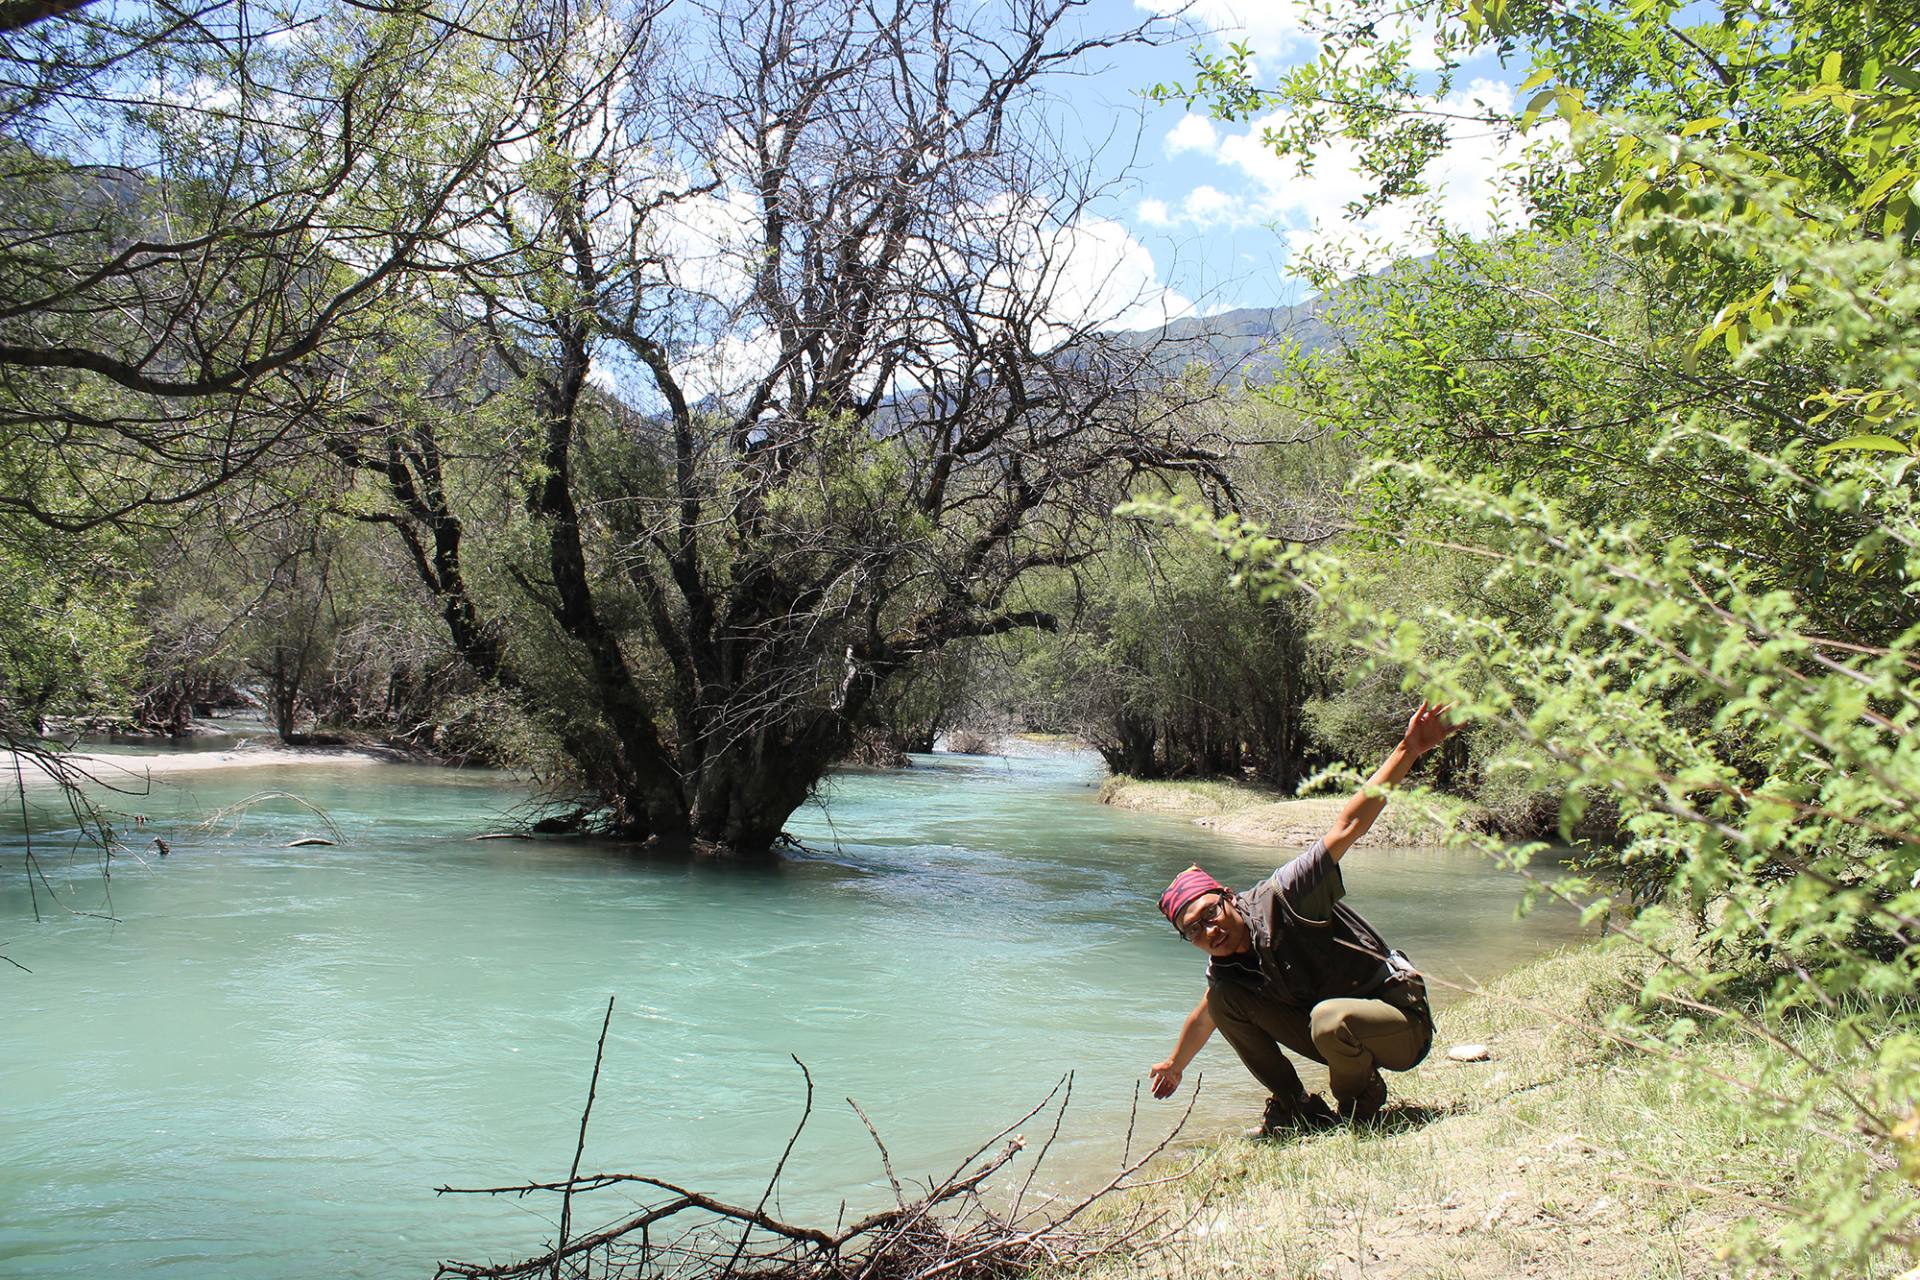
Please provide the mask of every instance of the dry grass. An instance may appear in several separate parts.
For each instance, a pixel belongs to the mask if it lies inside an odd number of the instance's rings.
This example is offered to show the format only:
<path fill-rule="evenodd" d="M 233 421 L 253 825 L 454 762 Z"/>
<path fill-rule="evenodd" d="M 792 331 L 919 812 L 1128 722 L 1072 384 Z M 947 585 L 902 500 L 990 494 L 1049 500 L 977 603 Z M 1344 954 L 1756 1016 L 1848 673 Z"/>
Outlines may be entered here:
<path fill-rule="evenodd" d="M 1638 985 L 1638 961 L 1621 949 L 1590 947 L 1556 955 L 1518 971 L 1444 1014 L 1434 1055 L 1412 1074 L 1389 1077 L 1396 1094 L 1385 1124 L 1369 1132 L 1340 1131 L 1287 1143 L 1228 1142 L 1188 1153 L 1189 1176 L 1146 1193 L 1169 1198 L 1169 1210 L 1200 1209 L 1194 1226 L 1167 1249 L 1069 1272 L 1075 1280 L 1242 1280 L 1254 1277 L 1485 1280 L 1494 1277 L 1651 1280 L 1767 1274 L 1723 1259 L 1720 1249 L 1734 1225 L 1757 1218 L 1763 1228 L 1775 1211 L 1763 1203 L 1791 1198 L 1796 1167 L 1817 1156 L 1809 1149 L 1783 1149 L 1740 1124 L 1738 1108 L 1697 1106 L 1688 1086 L 1647 1056 L 1619 1048 L 1596 1031 L 1603 1014 Z M 1470 1040 L 1491 1046 L 1491 1062 L 1449 1062 L 1445 1047 Z M 1729 1044 L 1714 1065 L 1738 1071 L 1740 1049 Z"/>

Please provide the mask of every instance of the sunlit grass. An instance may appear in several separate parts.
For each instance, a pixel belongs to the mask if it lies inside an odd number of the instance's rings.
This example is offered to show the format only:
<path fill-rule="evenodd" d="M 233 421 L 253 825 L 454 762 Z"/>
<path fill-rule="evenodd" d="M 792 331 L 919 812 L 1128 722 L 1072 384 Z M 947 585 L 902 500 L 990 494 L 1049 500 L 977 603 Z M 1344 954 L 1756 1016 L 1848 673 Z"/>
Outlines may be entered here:
<path fill-rule="evenodd" d="M 1145 780 L 1117 775 L 1107 779 L 1100 791 L 1101 802 L 1132 808 L 1185 813 L 1195 816 L 1213 816 L 1237 813 L 1255 806 L 1293 800 L 1291 796 L 1277 788 L 1254 782 L 1215 779 Z"/>
<path fill-rule="evenodd" d="M 1703 1031 L 1675 1062 L 1611 1040 L 1604 1029 L 1608 1012 L 1633 996 L 1654 960 L 1623 944 L 1560 952 L 1515 971 L 1443 1012 L 1434 1052 L 1418 1070 L 1389 1078 L 1394 1092 L 1388 1123 L 1370 1132 L 1342 1130 L 1285 1143 L 1231 1139 L 1187 1151 L 1184 1177 L 1141 1193 L 1170 1221 L 1187 1224 L 1165 1248 L 1073 1271 L 1078 1280 L 1244 1280 L 1248 1277 L 1440 1277 L 1551 1276 L 1581 1280 L 1793 1274 L 1764 1258 L 1769 1234 L 1786 1226 L 1798 1181 L 1849 1156 L 1846 1147 L 1803 1128 L 1764 1122 L 1748 1095 L 1706 1073 L 1752 1081 L 1775 1051 L 1733 1031 Z M 1833 1048 L 1830 1026 L 1808 1018 L 1794 1048 L 1818 1060 Z M 1491 1062 L 1450 1062 L 1446 1048 L 1464 1041 L 1489 1045 Z M 1740 1237 L 1758 1249 L 1759 1261 L 1733 1252 Z M 1881 1276 L 1895 1276 L 1903 1264 L 1891 1258 Z"/>
<path fill-rule="evenodd" d="M 1100 790 L 1100 802 L 1120 808 L 1182 816 L 1219 829 L 1223 834 L 1260 843 L 1302 846 L 1333 825 L 1349 797 L 1345 794 L 1296 797 L 1274 787 L 1251 780 L 1207 779 L 1145 780 L 1119 775 L 1108 778 Z M 1428 844 L 1437 833 L 1414 810 L 1389 808 L 1377 819 L 1368 841 L 1377 844 Z"/>

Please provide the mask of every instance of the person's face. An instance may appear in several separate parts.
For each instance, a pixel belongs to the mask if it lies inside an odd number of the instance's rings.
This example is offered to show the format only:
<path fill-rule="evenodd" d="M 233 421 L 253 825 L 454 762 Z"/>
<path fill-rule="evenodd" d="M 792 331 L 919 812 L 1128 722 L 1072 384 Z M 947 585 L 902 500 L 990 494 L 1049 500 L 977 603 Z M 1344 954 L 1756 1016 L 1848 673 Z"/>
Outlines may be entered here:
<path fill-rule="evenodd" d="M 1215 892 L 1204 896 L 1187 905 L 1180 914 L 1177 924 L 1182 936 L 1212 956 L 1223 957 L 1240 953 L 1250 949 L 1250 938 L 1246 923 L 1231 895 Z"/>

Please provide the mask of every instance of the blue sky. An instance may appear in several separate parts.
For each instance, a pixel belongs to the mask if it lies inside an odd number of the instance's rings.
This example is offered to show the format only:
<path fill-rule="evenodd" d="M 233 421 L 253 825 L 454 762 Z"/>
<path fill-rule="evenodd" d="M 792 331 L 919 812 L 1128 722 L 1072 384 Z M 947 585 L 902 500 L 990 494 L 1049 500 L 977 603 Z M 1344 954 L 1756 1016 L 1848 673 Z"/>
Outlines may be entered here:
<path fill-rule="evenodd" d="M 1102 255 L 1129 282 L 1138 278 L 1143 300 L 1132 319 L 1152 323 L 1157 314 L 1283 304 L 1301 300 L 1305 290 L 1287 269 L 1301 254 L 1331 239 L 1367 247 L 1362 260 L 1374 263 L 1395 252 L 1418 248 L 1415 209 L 1386 209 L 1358 228 L 1345 221 L 1343 208 L 1361 189 L 1348 148 L 1336 147 L 1318 157 L 1312 176 L 1302 179 L 1260 144 L 1263 121 L 1229 124 L 1143 101 L 1142 91 L 1156 83 L 1190 79 L 1192 39 L 1157 48 L 1126 50 L 1106 55 L 1095 73 L 1067 86 L 1069 128 L 1077 124 L 1090 147 L 1104 142 L 1104 159 L 1117 172 L 1133 149 L 1135 121 L 1139 126 L 1136 168 L 1098 211 L 1115 225 L 1099 229 Z M 1291 0 L 1194 0 L 1184 15 L 1202 42 L 1217 48 L 1236 38 L 1254 47 L 1262 81 L 1314 52 Z M 1436 204 L 1450 226 L 1484 231 L 1500 212 L 1503 167 L 1518 157 L 1518 142 L 1461 126 L 1445 164 Z M 1447 105 L 1468 110 L 1477 102 L 1504 109 L 1512 106 L 1512 83 L 1526 73 L 1506 71 L 1490 61 L 1470 67 Z M 1092 0 L 1085 23 L 1110 29 L 1181 8 L 1180 0 Z M 1422 33 L 1412 29 L 1417 51 Z"/>

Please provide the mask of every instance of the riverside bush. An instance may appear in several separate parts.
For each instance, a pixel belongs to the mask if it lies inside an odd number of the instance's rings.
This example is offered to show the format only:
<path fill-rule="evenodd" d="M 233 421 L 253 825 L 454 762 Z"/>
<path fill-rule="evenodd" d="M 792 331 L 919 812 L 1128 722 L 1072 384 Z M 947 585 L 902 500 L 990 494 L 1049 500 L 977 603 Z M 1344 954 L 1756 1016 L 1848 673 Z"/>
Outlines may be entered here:
<path fill-rule="evenodd" d="M 1254 582 L 1315 596 L 1329 636 L 1478 724 L 1485 767 L 1559 799 L 1562 832 L 1574 830 L 1601 793 L 1617 805 L 1619 838 L 1576 875 L 1535 886 L 1578 900 L 1660 958 L 1606 1029 L 1686 1076 L 1684 1109 L 1764 1133 L 1772 1164 L 1731 1159 L 1717 1186 L 1764 1210 L 1730 1244 L 1752 1260 L 1799 1275 L 1851 1275 L 1912 1268 L 1920 1245 L 1920 846 L 1915 728 L 1920 711 L 1920 502 L 1913 469 L 1920 452 L 1920 277 L 1913 254 L 1920 227 L 1920 29 L 1911 6 L 1788 0 L 1778 5 L 1529 6 L 1490 0 L 1355 1 L 1306 11 L 1320 53 L 1266 90 L 1253 85 L 1253 50 L 1201 57 L 1194 87 L 1165 91 L 1239 119 L 1270 110 L 1267 143 L 1304 164 L 1336 137 L 1351 146 L 1369 183 L 1357 210 L 1422 193 L 1456 126 L 1434 110 L 1481 55 L 1529 65 L 1519 104 L 1475 103 L 1480 125 L 1529 143 L 1513 192 L 1526 231 L 1473 244 L 1441 232 L 1432 264 L 1404 264 L 1355 288 L 1347 348 L 1333 359 L 1303 358 L 1283 393 L 1305 421 L 1361 440 L 1375 460 L 1355 494 L 1361 512 L 1345 546 L 1287 546 L 1253 526 L 1160 505 L 1216 540 Z M 1659 908 L 1620 924 L 1627 898 L 1666 902 L 1689 935 L 1677 945 Z M 1426 24 L 1437 72 L 1415 66 L 1412 24 Z M 1525 871 L 1531 851 L 1464 834 Z M 1425 599 L 1382 585 L 1412 576 L 1433 587 Z M 1434 569 L 1480 564 L 1464 588 Z"/>
<path fill-rule="evenodd" d="M 1658 888 L 1692 925 L 1685 948 L 1669 945 L 1664 911 L 1621 926 L 1662 955 L 1635 1000 L 1612 1012 L 1611 1032 L 1691 1074 L 1694 1106 L 1720 1108 L 1819 1148 L 1820 1158 L 1772 1172 L 1793 1214 L 1756 1221 L 1739 1246 L 1814 1275 L 1843 1275 L 1915 1252 L 1920 1204 L 1920 891 L 1920 751 L 1920 624 L 1877 646 L 1840 640 L 1812 628 L 1793 593 L 1770 585 L 1740 554 L 1679 539 L 1650 539 L 1634 524 L 1592 529 L 1532 492 L 1448 475 L 1417 463 L 1383 462 L 1397 492 L 1416 500 L 1421 520 L 1483 557 L 1492 600 L 1500 578 L 1522 578 L 1554 603 L 1547 618 L 1515 618 L 1441 599 L 1404 611 L 1380 609 L 1367 571 L 1337 550 L 1282 545 L 1243 523 L 1185 512 L 1258 582 L 1314 592 L 1331 634 L 1375 663 L 1396 664 L 1425 695 L 1459 703 L 1461 717 L 1498 728 L 1527 751 L 1538 786 L 1563 788 L 1562 827 L 1577 824 L 1587 792 L 1601 788 L 1619 805 L 1619 847 L 1541 889 L 1582 903 L 1591 919 L 1615 911 L 1623 887 Z M 1753 501 L 1818 503 L 1858 519 L 1864 531 L 1853 553 L 1909 580 L 1920 567 L 1920 507 L 1904 464 L 1846 460 L 1817 475 L 1798 454 L 1762 455 L 1731 434 L 1670 439 L 1751 484 Z M 1534 849 L 1462 831 L 1455 839 L 1491 850 L 1523 872 Z M 1738 1075 L 1723 1070 L 1723 1038 L 1698 1039 L 1707 1024 L 1751 1042 Z M 1810 1042 L 1808 1020 L 1826 1028 Z"/>

